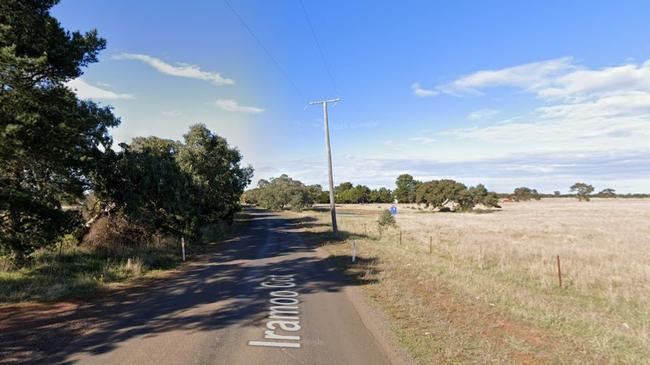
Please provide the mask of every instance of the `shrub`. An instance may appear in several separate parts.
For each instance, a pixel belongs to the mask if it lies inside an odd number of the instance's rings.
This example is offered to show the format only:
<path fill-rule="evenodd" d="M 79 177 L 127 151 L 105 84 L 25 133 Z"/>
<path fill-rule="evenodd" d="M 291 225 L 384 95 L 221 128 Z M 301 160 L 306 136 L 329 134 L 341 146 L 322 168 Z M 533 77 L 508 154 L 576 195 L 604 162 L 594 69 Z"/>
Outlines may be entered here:
<path fill-rule="evenodd" d="M 512 198 L 516 201 L 518 202 L 520 201 L 539 200 L 541 199 L 541 195 L 538 193 L 536 189 L 532 189 L 527 187 L 519 187 L 514 190 Z"/>
<path fill-rule="evenodd" d="M 387 228 L 393 227 L 396 225 L 396 221 L 394 217 L 388 209 L 385 209 L 380 216 L 378 220 L 378 224 L 380 231 Z"/>
<path fill-rule="evenodd" d="M 129 222 L 126 218 L 120 215 L 112 215 L 114 216 L 100 218 L 90 229 L 83 239 L 83 244 L 93 248 L 111 251 L 128 247 L 134 247 L 151 242 L 153 237 L 153 232 L 148 231 L 144 226 Z"/>

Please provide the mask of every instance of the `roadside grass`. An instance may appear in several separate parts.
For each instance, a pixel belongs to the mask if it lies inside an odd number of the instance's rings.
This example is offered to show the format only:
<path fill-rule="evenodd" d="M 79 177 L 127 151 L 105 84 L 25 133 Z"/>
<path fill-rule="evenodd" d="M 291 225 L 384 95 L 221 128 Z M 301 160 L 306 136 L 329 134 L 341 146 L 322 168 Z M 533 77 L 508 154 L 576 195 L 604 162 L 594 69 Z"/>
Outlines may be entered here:
<path fill-rule="evenodd" d="M 134 247 L 123 247 L 113 250 L 80 246 L 68 242 L 63 245 L 37 251 L 29 265 L 13 271 L 8 266 L 0 270 L 0 304 L 39 301 L 47 302 L 68 299 L 81 299 L 90 297 L 117 284 L 127 284 L 137 278 L 156 275 L 167 270 L 173 269 L 182 263 L 181 245 L 179 239 L 167 238 Z M 188 260 L 197 255 L 205 252 L 236 232 L 247 222 L 246 214 L 240 214 L 232 227 L 215 226 L 204 229 L 203 240 L 196 242 L 187 242 L 186 253 Z"/>
<path fill-rule="evenodd" d="M 600 205 L 566 200 L 559 202 L 509 205 L 496 214 L 463 214 L 403 212 L 398 218 L 399 228 L 378 233 L 376 222 L 379 210 L 372 206 L 373 214 L 367 214 L 363 208 L 347 207 L 358 214 L 339 216 L 339 227 L 346 235 L 344 240 L 329 240 L 324 248 L 334 255 L 349 260 L 351 240 L 356 240 L 359 264 L 344 268 L 349 272 L 361 273 L 364 280 L 373 284 L 362 286 L 367 295 L 392 318 L 397 336 L 418 363 L 611 363 L 650 364 L 650 275 L 644 221 L 650 213 L 650 202 L 608 201 Z M 558 287 L 554 255 L 560 254 L 564 268 L 563 288 Z M 315 211 L 304 212 L 324 223 L 330 222 L 327 214 Z M 307 230 L 322 230 L 325 236 L 327 227 L 314 225 Z M 403 232 L 399 245 L 399 230 Z"/>

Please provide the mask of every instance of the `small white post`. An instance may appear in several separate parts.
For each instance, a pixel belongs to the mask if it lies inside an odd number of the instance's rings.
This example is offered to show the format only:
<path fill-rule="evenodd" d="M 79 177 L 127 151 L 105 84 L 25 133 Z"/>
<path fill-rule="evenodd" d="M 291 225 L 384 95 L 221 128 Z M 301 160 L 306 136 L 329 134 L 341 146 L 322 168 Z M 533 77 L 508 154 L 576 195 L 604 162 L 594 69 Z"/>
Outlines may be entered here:
<path fill-rule="evenodd" d="M 355 263 L 356 261 L 356 240 L 353 240 L 352 245 L 352 263 Z"/>
<path fill-rule="evenodd" d="M 184 262 L 186 258 L 185 251 L 185 242 L 184 237 L 181 238 L 182 254 L 182 259 Z"/>

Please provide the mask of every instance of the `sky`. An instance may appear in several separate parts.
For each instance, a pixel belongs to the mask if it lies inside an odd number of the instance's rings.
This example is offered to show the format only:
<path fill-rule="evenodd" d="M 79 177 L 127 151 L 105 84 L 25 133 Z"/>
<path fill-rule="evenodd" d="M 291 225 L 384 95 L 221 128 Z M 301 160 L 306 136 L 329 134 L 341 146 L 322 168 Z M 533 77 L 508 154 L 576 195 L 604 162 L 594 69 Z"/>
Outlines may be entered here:
<path fill-rule="evenodd" d="M 313 1 L 309 0 L 147 1 L 98 1 L 64 0 L 51 11 L 67 30 L 96 30 L 108 41 L 98 63 L 90 65 L 82 76 L 68 84 L 78 95 L 112 107 L 123 123 L 111 132 L 117 143 L 148 135 L 180 140 L 191 124 L 202 123 L 240 149 L 246 163 L 255 167 L 254 182 L 285 173 L 308 184 L 328 185 L 322 107 L 307 105 L 310 101 L 340 97 L 341 101 L 329 109 L 335 184 L 345 181 L 371 186 L 393 188 L 396 176 L 406 172 L 421 180 L 452 178 L 471 186 L 480 183 L 497 192 L 509 192 L 519 186 L 529 186 L 543 192 L 566 191 L 576 181 L 588 182 L 598 190 L 614 187 L 619 193 L 650 192 L 650 21 L 649 1 L 450 1 Z"/>

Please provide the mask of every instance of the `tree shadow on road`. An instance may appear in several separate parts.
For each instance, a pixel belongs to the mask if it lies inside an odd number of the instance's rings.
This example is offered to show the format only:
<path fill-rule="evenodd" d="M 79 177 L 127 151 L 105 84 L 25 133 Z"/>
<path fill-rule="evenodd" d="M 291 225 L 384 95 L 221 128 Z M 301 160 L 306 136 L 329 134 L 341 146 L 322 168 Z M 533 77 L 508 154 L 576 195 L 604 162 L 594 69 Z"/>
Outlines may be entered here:
<path fill-rule="evenodd" d="M 337 292 L 347 286 L 372 284 L 374 275 L 359 271 L 346 276 L 342 274 L 351 261 L 349 256 L 336 256 L 322 257 L 312 253 L 321 245 L 350 238 L 350 234 L 345 232 L 335 235 L 328 232 L 316 233 L 303 231 L 299 228 L 317 224 L 313 218 L 283 218 L 275 214 L 253 209 L 250 213 L 251 222 L 241 235 L 217 245 L 214 250 L 187 264 L 165 278 L 145 280 L 136 287 L 113 291 L 108 295 L 90 302 L 80 303 L 76 309 L 55 313 L 50 316 L 32 316 L 30 312 L 18 310 L 0 323 L 0 364 L 23 362 L 30 363 L 69 364 L 75 355 L 88 354 L 95 355 L 110 352 L 123 342 L 139 337 L 143 338 L 157 336 L 170 331 L 214 331 L 238 324 L 253 324 L 267 316 L 267 294 L 258 286 L 270 274 L 287 274 L 300 273 L 300 295 L 321 292 Z M 363 260 L 356 265 L 377 269 L 377 264 L 371 260 Z M 306 254 L 283 260 L 280 266 L 276 259 L 297 252 Z"/>

